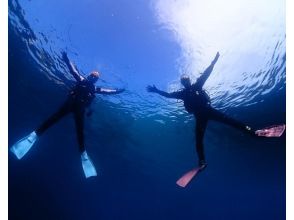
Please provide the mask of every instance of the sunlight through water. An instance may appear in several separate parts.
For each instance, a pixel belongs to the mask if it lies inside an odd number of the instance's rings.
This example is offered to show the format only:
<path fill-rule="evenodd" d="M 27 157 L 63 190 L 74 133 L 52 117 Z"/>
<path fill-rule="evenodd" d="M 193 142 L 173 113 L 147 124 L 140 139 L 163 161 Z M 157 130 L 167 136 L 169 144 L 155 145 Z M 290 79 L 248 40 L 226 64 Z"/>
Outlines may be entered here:
<path fill-rule="evenodd" d="M 223 107 L 253 104 L 262 100 L 263 95 L 285 86 L 285 7 L 284 2 L 276 0 L 222 0 L 224 1 L 212 0 L 203 1 L 197 0 L 160 0 L 153 3 L 159 22 L 172 33 L 174 39 L 181 46 L 182 54 L 178 61 L 179 76 L 183 73 L 189 74 L 192 78 L 196 79 L 199 75 L 210 63 L 217 51 L 220 51 L 221 56 L 205 86 L 210 93 L 213 99 L 213 103 L 219 108 Z M 171 89 L 179 87 L 178 83 L 171 83 Z"/>

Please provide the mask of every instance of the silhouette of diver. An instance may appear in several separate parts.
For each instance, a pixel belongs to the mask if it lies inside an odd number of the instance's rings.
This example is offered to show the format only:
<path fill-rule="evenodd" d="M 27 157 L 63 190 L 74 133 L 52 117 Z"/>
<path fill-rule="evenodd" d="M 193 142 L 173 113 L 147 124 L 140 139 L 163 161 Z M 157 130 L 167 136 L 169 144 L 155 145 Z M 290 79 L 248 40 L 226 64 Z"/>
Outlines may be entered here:
<path fill-rule="evenodd" d="M 84 138 L 84 117 L 86 108 L 89 107 L 95 97 L 95 94 L 118 94 L 124 91 L 124 89 L 108 89 L 97 87 L 94 85 L 98 80 L 100 75 L 99 72 L 95 71 L 92 72 L 85 78 L 80 74 L 72 62 L 68 58 L 67 54 L 63 51 L 62 56 L 63 60 L 66 64 L 70 72 L 73 76 L 77 82 L 74 87 L 70 91 L 67 100 L 62 104 L 60 108 L 44 122 L 33 132 L 28 136 L 22 139 L 15 144 L 11 147 L 11 151 L 20 159 L 26 154 L 37 139 L 39 137 L 49 128 L 57 122 L 63 117 L 70 113 L 73 113 L 76 127 L 76 130 L 79 147 L 79 150 L 81 154 L 82 163 L 83 167 L 86 177 L 92 176 L 96 176 L 96 171 L 85 149 Z"/>
<path fill-rule="evenodd" d="M 186 75 L 181 76 L 181 83 L 184 87 L 183 89 L 178 91 L 169 93 L 162 91 L 158 89 L 154 86 L 147 86 L 147 91 L 150 92 L 156 93 L 167 98 L 171 98 L 183 100 L 185 108 L 189 113 L 193 114 L 196 119 L 196 127 L 195 131 L 196 141 L 196 150 L 198 155 L 199 161 L 199 165 L 203 170 L 207 165 L 205 160 L 203 140 L 208 121 L 211 120 L 217 121 L 231 126 L 249 134 L 255 136 L 277 137 L 281 135 L 285 129 L 285 125 L 275 126 L 261 130 L 255 131 L 247 125 L 234 119 L 215 109 L 211 105 L 210 98 L 203 88 L 204 84 L 210 75 L 220 55 L 217 53 L 213 61 L 197 80 L 194 84 L 191 84 L 190 78 Z"/>

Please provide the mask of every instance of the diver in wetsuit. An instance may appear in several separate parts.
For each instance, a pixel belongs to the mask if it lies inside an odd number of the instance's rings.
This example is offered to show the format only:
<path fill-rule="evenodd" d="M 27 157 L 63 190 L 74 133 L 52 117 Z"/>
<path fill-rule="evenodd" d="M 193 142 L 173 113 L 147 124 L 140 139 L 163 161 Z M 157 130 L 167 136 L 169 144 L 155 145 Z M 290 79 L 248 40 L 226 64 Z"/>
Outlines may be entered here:
<path fill-rule="evenodd" d="M 20 159 L 25 155 L 37 139 L 39 137 L 49 128 L 57 122 L 63 117 L 70 113 L 73 113 L 76 127 L 76 130 L 79 147 L 79 150 L 81 154 L 82 163 L 83 167 L 86 177 L 92 176 L 96 176 L 96 172 L 95 168 L 90 159 L 85 149 L 84 138 L 84 123 L 85 111 L 87 107 L 89 107 L 95 97 L 95 94 L 118 94 L 124 91 L 124 89 L 108 89 L 97 87 L 95 85 L 99 78 L 100 74 L 96 71 L 91 72 L 86 78 L 81 75 L 75 67 L 73 63 L 70 62 L 65 52 L 63 52 L 62 55 L 63 60 L 66 64 L 70 72 L 73 76 L 77 82 L 75 86 L 70 90 L 67 100 L 62 104 L 60 108 L 44 122 L 33 132 L 28 136 L 24 138 L 11 147 L 11 151 Z"/>
<path fill-rule="evenodd" d="M 195 83 L 191 84 L 190 78 L 185 75 L 181 77 L 181 83 L 184 87 L 183 89 L 178 91 L 169 93 L 162 91 L 158 89 L 154 86 L 147 86 L 147 91 L 155 93 L 165 97 L 183 100 L 185 108 L 189 113 L 193 114 L 196 119 L 196 127 L 195 131 L 196 141 L 196 150 L 198 155 L 199 161 L 199 167 L 205 168 L 207 165 L 205 159 L 203 141 L 204 136 L 206 127 L 209 120 L 213 120 L 221 122 L 229 125 L 255 136 L 255 132 L 248 126 L 230 117 L 215 109 L 211 106 L 210 99 L 208 95 L 203 88 L 204 83 L 205 83 L 212 71 L 219 57 L 219 53 L 217 53 L 214 59 L 210 65 L 202 74 L 196 81 Z"/>

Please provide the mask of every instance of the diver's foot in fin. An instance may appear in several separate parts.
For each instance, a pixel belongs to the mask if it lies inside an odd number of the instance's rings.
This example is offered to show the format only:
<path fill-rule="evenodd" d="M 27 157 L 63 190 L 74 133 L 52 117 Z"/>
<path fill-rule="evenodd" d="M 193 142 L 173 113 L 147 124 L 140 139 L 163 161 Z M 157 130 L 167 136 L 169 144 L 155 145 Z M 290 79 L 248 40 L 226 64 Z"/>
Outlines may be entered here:
<path fill-rule="evenodd" d="M 204 170 L 207 166 L 208 165 L 205 160 L 200 160 L 199 162 L 199 166 L 198 166 L 200 169 L 200 171 Z"/>
<path fill-rule="evenodd" d="M 97 176 L 97 173 L 95 168 L 91 160 L 87 154 L 87 153 L 85 150 L 81 155 L 81 160 L 84 173 L 86 178 L 88 178 L 92 176 Z"/>
<path fill-rule="evenodd" d="M 285 127 L 287 127 L 283 124 L 284 125 L 274 125 L 269 127 L 263 128 L 265 129 L 256 130 L 255 133 L 257 136 L 268 137 L 280 137 L 283 133 L 285 131 Z"/>
<path fill-rule="evenodd" d="M 38 138 L 38 137 L 35 131 L 29 135 L 23 138 L 14 144 L 10 149 L 11 152 L 15 154 L 18 159 L 21 159 L 30 149 Z"/>
<path fill-rule="evenodd" d="M 200 164 L 202 162 L 200 161 L 199 165 L 198 167 L 191 170 L 184 174 L 181 178 L 177 180 L 176 184 L 183 188 L 187 186 L 189 183 L 196 175 L 207 167 L 207 163 L 205 163 L 205 160 L 203 164 Z"/>

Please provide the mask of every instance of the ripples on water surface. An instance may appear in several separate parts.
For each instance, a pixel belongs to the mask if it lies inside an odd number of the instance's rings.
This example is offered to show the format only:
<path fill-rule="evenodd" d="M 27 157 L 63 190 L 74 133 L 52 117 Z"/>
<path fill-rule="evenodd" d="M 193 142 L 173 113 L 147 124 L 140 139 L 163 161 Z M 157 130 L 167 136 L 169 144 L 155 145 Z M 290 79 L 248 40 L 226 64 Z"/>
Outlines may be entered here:
<path fill-rule="evenodd" d="M 150 2 L 150 9 L 154 11 L 154 15 L 159 25 L 154 24 L 154 30 L 159 32 L 167 29 L 171 36 L 182 48 L 175 66 L 177 72 L 173 73 L 172 80 L 163 84 L 157 81 L 153 83 L 161 85 L 162 89 L 174 90 L 180 87 L 178 80 L 181 73 L 187 73 L 196 79 L 214 57 L 216 51 L 220 51 L 221 57 L 205 86 L 212 98 L 212 103 L 216 108 L 225 109 L 232 107 L 252 105 L 263 101 L 270 93 L 274 93 L 285 88 L 285 62 L 286 58 L 285 45 L 285 18 L 284 3 L 279 1 L 234 1 L 226 0 L 221 3 L 217 1 L 183 1 L 162 0 Z M 20 4 L 16 1 L 10 1 L 9 21 L 12 27 L 23 39 L 31 56 L 35 59 L 43 73 L 52 81 L 69 86 L 71 77 L 60 59 L 60 51 L 66 49 L 77 63 L 81 62 L 78 49 L 73 45 L 77 42 L 72 42 L 71 29 L 78 29 L 74 32 L 84 31 L 81 26 L 68 21 L 63 30 L 55 28 L 53 23 L 49 25 L 48 21 L 42 26 L 42 17 L 38 17 L 43 12 L 36 12 L 40 7 L 40 3 L 25 1 L 20 1 L 25 9 L 21 9 Z M 180 105 L 175 105 L 173 101 L 169 101 L 147 94 L 144 90 L 148 81 L 148 75 L 133 68 L 126 69 L 120 74 L 110 66 L 105 66 L 101 64 L 102 72 L 106 72 L 107 82 L 102 84 L 126 87 L 129 91 L 125 94 L 123 100 L 112 97 L 107 98 L 110 102 L 119 103 L 121 108 L 132 111 L 135 117 L 144 117 L 148 115 L 168 115 L 176 111 L 181 114 L 184 110 Z M 80 65 L 88 71 L 92 68 L 89 63 Z M 135 81 L 138 78 L 143 78 L 139 82 Z M 35 26 L 33 31 L 29 25 Z M 92 65 L 97 68 L 95 61 Z M 28 18 L 31 24 L 26 23 Z M 132 74 L 136 75 L 132 80 Z M 181 112 L 177 111 L 180 106 Z"/>
<path fill-rule="evenodd" d="M 180 88 L 179 77 L 183 72 L 196 79 L 219 50 L 221 55 L 205 87 L 212 98 L 213 106 L 257 127 L 285 122 L 285 62 L 286 58 L 285 43 L 285 1 L 247 0 L 229 0 L 217 1 L 183 0 L 133 1 L 85 0 L 81 1 L 63 0 L 37 1 L 9 0 L 9 137 L 10 145 L 52 113 L 64 99 L 67 91 L 73 84 L 73 79 L 60 59 L 61 51 L 66 50 L 70 57 L 84 74 L 96 68 L 102 72 L 102 80 L 96 84 L 101 86 L 126 88 L 126 92 L 117 96 L 98 96 L 93 105 L 94 113 L 90 120 L 86 120 L 86 144 L 96 164 L 100 163 L 103 174 L 101 178 L 84 181 L 75 149 L 76 141 L 72 120 L 66 119 L 48 132 L 27 158 L 23 161 L 9 160 L 10 204 L 12 216 L 37 216 L 41 220 L 45 212 L 53 217 L 48 219 L 83 219 L 87 216 L 96 219 L 130 219 L 194 219 L 218 219 L 219 215 L 226 219 L 282 219 L 285 214 L 285 139 L 256 141 L 241 135 L 236 130 L 214 123 L 209 124 L 205 138 L 205 146 L 210 168 L 184 192 L 174 186 L 176 178 L 194 165 L 196 160 L 194 146 L 194 119 L 186 113 L 181 102 L 165 99 L 146 92 L 145 86 L 152 83 L 164 90 L 172 91 Z M 36 213 L 28 212 L 35 206 Z"/>

